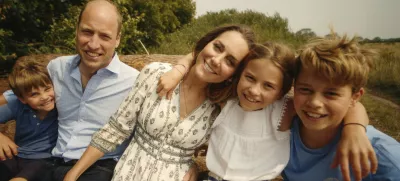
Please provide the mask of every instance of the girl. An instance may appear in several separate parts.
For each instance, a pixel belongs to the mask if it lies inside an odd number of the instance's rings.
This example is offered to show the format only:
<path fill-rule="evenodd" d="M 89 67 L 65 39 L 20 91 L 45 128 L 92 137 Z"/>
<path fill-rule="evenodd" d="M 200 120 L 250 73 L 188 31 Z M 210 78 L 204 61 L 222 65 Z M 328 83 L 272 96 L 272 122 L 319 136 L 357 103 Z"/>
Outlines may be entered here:
<path fill-rule="evenodd" d="M 134 87 L 120 107 L 103 128 L 94 134 L 90 145 L 81 158 L 66 176 L 64 180 L 75 180 L 98 159 L 105 153 L 113 150 L 116 146 L 129 138 L 135 127 L 135 133 L 127 148 L 118 163 L 114 171 L 113 180 L 121 181 L 160 180 L 174 180 L 178 181 L 191 179 L 188 172 L 193 163 L 191 158 L 195 149 L 208 141 L 211 126 L 219 112 L 219 108 L 210 101 L 206 91 L 211 95 L 224 92 L 224 88 L 219 86 L 215 88 L 214 84 L 228 85 L 232 82 L 224 81 L 232 76 L 242 60 L 248 53 L 254 43 L 254 34 L 249 28 L 237 25 L 231 25 L 218 28 L 210 32 L 198 41 L 193 52 L 196 61 L 179 86 L 175 90 L 171 100 L 161 99 L 157 96 L 156 90 L 158 79 L 162 74 L 171 69 L 171 65 L 164 63 L 153 63 L 147 66 L 142 70 Z"/>
<path fill-rule="evenodd" d="M 264 43 L 266 44 L 256 46 L 244 60 L 244 70 L 237 70 L 242 72 L 236 88 L 231 97 L 236 97 L 228 100 L 220 114 L 212 126 L 213 129 L 209 143 L 206 161 L 209 171 L 208 180 L 265 180 L 272 179 L 279 175 L 288 162 L 290 149 L 289 132 L 290 122 L 295 113 L 291 98 L 285 95 L 290 89 L 292 84 L 295 64 L 295 58 L 294 54 L 290 49 L 283 45 L 275 43 Z M 359 113 L 364 111 L 362 105 L 358 105 L 358 107 L 352 112 Z M 345 120 L 354 120 L 351 113 Z M 352 133 L 355 134 L 365 136 L 365 133 Z M 361 120 L 366 120 L 369 118 L 365 117 Z M 357 129 L 351 129 L 352 132 Z"/>

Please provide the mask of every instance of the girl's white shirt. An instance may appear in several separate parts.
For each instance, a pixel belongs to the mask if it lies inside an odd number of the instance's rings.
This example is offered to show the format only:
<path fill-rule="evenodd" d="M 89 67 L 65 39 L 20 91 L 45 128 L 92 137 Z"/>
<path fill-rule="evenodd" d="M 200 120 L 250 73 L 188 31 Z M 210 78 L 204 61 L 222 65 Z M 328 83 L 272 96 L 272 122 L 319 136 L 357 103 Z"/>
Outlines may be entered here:
<path fill-rule="evenodd" d="M 210 137 L 206 159 L 206 163 L 209 170 L 215 174 L 226 180 L 268 180 L 277 177 L 285 167 L 288 162 L 290 153 L 290 130 L 282 132 L 277 130 L 285 112 L 286 108 L 287 97 L 285 96 L 281 99 L 276 101 L 272 104 L 261 110 L 246 112 L 241 108 L 237 99 L 229 100 L 213 124 L 213 130 Z"/>

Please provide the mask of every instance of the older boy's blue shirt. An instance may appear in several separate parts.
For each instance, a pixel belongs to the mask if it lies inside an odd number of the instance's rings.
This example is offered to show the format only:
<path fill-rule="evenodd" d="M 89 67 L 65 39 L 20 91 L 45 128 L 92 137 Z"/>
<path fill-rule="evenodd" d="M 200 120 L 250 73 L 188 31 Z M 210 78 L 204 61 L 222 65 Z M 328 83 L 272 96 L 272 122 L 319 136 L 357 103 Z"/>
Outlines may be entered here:
<path fill-rule="evenodd" d="M 294 119 L 291 137 L 291 153 L 289 162 L 283 173 L 284 180 L 293 181 L 305 181 L 303 180 L 312 181 L 338 181 L 343 180 L 341 173 L 340 168 L 330 168 L 330 166 L 333 161 L 338 143 L 340 138 L 341 132 L 339 131 L 335 138 L 331 143 L 320 149 L 309 149 L 301 141 L 299 128 L 300 120 L 297 118 Z M 362 180 L 364 181 L 380 180 L 391 181 L 400 180 L 400 145 L 397 141 L 372 127 L 373 126 L 367 126 L 367 135 L 376 153 L 378 160 L 378 169 L 376 174 L 370 174 Z M 353 176 L 351 180 L 355 180 Z"/>
<path fill-rule="evenodd" d="M 34 110 L 28 105 L 23 104 L 13 93 L 12 91 L 7 91 L 3 93 L 8 103 L 4 105 L 0 106 L 0 123 L 4 123 L 11 120 L 16 120 L 16 130 L 14 140 L 18 148 L 18 157 L 29 159 L 36 159 L 47 158 L 51 157 L 51 151 L 54 147 L 56 143 L 57 137 L 58 126 L 57 117 L 57 110 L 55 109 L 49 112 L 45 118 L 41 121 L 37 116 Z"/>
<path fill-rule="evenodd" d="M 57 157 L 62 157 L 66 160 L 75 159 L 79 159 L 90 143 L 92 135 L 106 124 L 111 116 L 118 108 L 123 99 L 125 98 L 132 87 L 139 73 L 137 70 L 121 62 L 116 53 L 110 64 L 106 67 L 99 70 L 91 78 L 87 84 L 85 90 L 82 89 L 81 76 L 78 66 L 81 58 L 77 55 L 71 56 L 63 56 L 51 61 L 48 66 L 48 69 L 53 82 L 56 98 L 56 103 L 59 115 L 59 134 L 57 144 L 52 153 Z M 102 158 L 118 158 L 123 152 L 127 145 L 126 142 L 118 147 L 116 151 L 107 154 Z"/>

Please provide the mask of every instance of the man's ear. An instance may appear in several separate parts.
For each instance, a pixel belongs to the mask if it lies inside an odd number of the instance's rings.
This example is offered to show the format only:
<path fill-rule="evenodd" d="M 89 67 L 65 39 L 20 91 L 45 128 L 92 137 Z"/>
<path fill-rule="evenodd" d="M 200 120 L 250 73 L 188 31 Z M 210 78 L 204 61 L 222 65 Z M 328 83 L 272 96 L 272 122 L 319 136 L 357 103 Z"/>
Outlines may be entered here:
<path fill-rule="evenodd" d="M 116 38 L 116 47 L 114 48 L 118 48 L 119 44 L 120 44 L 121 32 L 119 32 Z"/>
<path fill-rule="evenodd" d="M 364 88 L 360 88 L 358 91 L 352 94 L 352 101 L 351 106 L 354 106 L 361 98 L 364 93 L 365 89 L 364 91 Z"/>

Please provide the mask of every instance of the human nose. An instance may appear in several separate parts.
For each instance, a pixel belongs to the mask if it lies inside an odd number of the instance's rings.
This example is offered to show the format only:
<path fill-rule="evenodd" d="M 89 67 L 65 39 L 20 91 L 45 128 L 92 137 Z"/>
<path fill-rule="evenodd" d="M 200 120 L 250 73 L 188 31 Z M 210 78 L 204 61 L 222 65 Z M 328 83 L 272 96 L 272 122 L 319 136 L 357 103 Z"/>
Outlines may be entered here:
<path fill-rule="evenodd" d="M 322 107 L 323 102 L 321 98 L 322 97 L 317 94 L 313 94 L 315 95 L 310 96 L 308 102 L 307 102 L 309 106 L 313 108 L 317 108 Z"/>
<path fill-rule="evenodd" d="M 252 96 L 256 96 L 260 95 L 260 86 L 257 84 L 252 85 L 249 89 L 249 91 Z"/>
<path fill-rule="evenodd" d="M 49 99 L 49 95 L 45 93 L 42 93 L 40 96 L 40 100 L 44 101 L 45 100 Z"/>
<path fill-rule="evenodd" d="M 223 58 L 223 56 L 221 55 L 217 55 L 213 57 L 212 56 L 212 61 L 211 61 L 213 65 L 214 66 L 218 66 L 216 67 L 220 66 L 221 62 Z"/>
<path fill-rule="evenodd" d="M 90 38 L 90 39 L 88 43 L 89 48 L 94 49 L 95 49 L 99 48 L 100 44 L 98 36 L 94 35 Z"/>

